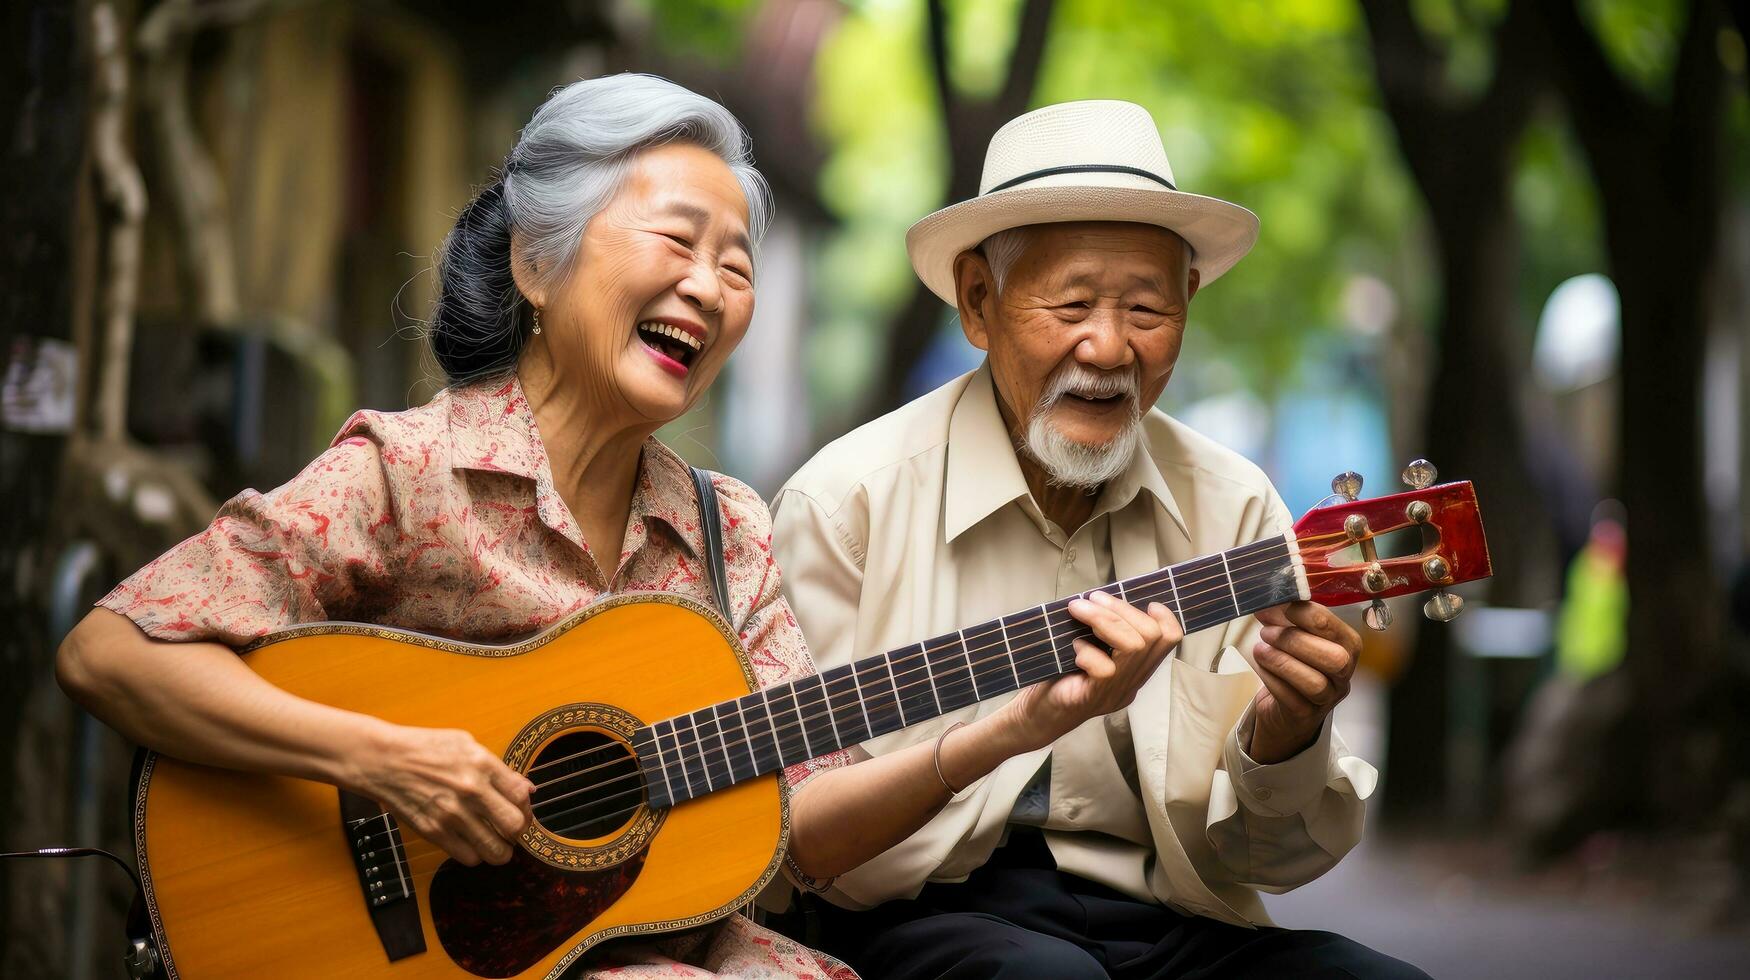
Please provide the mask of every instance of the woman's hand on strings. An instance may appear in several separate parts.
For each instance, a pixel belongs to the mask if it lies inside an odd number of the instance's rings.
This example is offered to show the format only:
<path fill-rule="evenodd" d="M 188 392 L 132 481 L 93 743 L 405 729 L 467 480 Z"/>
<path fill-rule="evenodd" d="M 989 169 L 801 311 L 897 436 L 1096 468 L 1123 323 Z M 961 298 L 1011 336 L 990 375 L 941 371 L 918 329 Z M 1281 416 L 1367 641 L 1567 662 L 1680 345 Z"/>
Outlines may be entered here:
<path fill-rule="evenodd" d="M 1067 607 L 1071 616 L 1093 630 L 1094 640 L 1079 638 L 1073 642 L 1077 671 L 1026 688 L 1003 710 L 1020 732 L 1022 742 L 1035 748 L 1044 747 L 1091 718 L 1108 714 L 1128 706 L 1140 688 L 1183 638 L 1182 628 L 1170 610 L 1162 603 L 1151 603 L 1145 611 L 1098 590 L 1085 599 L 1072 600 Z"/>
<path fill-rule="evenodd" d="M 361 744 L 351 763 L 356 774 L 347 787 L 382 804 L 397 819 L 465 865 L 508 863 L 513 853 L 513 843 L 533 818 L 530 803 L 533 784 L 464 731 L 387 725 L 367 744 Z"/>

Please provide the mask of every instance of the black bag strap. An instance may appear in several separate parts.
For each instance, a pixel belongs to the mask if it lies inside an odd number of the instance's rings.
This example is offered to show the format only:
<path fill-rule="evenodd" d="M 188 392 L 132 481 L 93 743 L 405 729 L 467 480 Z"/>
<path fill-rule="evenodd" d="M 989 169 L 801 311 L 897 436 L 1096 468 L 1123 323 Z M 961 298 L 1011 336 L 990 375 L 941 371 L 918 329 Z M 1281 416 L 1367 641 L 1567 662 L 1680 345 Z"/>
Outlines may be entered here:
<path fill-rule="evenodd" d="M 701 528 L 704 540 L 704 553 L 701 558 L 716 606 L 727 623 L 736 628 L 728 596 L 720 510 L 711 471 L 697 467 L 691 468 L 701 515 Z"/>

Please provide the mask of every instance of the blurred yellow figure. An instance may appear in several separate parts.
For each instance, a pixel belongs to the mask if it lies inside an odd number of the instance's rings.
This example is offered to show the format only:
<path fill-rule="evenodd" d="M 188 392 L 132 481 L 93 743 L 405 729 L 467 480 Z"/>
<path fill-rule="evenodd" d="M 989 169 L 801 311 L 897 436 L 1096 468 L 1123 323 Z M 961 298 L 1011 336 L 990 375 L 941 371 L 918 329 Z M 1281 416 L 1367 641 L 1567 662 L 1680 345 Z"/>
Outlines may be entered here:
<path fill-rule="evenodd" d="M 1564 675 L 1583 681 L 1607 673 L 1619 664 L 1625 652 L 1628 596 L 1624 567 L 1627 540 L 1621 522 L 1606 516 L 1594 521 L 1588 541 L 1570 566 L 1556 630 L 1556 665 Z"/>

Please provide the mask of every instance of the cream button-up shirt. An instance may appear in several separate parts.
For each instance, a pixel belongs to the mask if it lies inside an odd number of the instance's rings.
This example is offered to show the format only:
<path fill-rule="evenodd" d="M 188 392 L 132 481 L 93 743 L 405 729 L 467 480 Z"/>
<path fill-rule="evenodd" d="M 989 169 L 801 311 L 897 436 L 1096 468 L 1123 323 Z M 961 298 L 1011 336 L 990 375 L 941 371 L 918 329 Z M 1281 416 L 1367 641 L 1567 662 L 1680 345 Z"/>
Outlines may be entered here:
<path fill-rule="evenodd" d="M 1044 516 L 1030 495 L 1000 414 L 988 365 L 848 434 L 823 449 L 786 484 L 774 502 L 774 548 L 791 606 L 822 670 L 1033 605 L 1284 532 L 1292 523 L 1283 503 L 1259 468 L 1154 409 L 1143 420 L 1145 438 L 1129 468 L 1102 490 L 1092 517 L 1081 528 L 1059 528 Z M 826 897 L 853 909 L 916 895 L 926 881 L 958 881 L 985 862 L 1002 840 L 1022 791 L 1050 758 L 1045 838 L 1060 868 L 1142 899 L 1241 925 L 1269 923 L 1256 891 L 1287 891 L 1327 871 L 1358 841 L 1376 770 L 1348 752 L 1328 720 L 1313 746 L 1285 762 L 1262 766 L 1244 755 L 1240 734 L 1250 726 L 1249 704 L 1260 684 L 1246 656 L 1261 626 L 1250 617 L 1188 636 L 1124 711 L 1089 721 L 1046 749 L 1013 758 L 967 788 L 908 840 L 835 881 Z M 853 751 L 864 758 L 934 739 L 950 725 L 997 711 L 1011 693 L 864 743 Z"/>

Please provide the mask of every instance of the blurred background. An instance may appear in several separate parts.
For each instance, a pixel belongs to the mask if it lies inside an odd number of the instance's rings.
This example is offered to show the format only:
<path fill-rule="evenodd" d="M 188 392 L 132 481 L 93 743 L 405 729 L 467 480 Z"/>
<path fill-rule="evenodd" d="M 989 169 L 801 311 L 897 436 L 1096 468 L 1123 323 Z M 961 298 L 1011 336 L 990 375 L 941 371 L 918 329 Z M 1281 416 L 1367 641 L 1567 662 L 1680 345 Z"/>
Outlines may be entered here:
<path fill-rule="evenodd" d="M 721 100 L 748 126 L 780 211 L 764 249 L 755 327 L 705 405 L 663 433 L 681 454 L 772 492 L 817 446 L 978 363 L 951 314 L 911 276 L 902 234 L 923 213 L 976 193 L 984 147 L 997 126 L 1030 107 L 1076 98 L 1127 98 L 1154 113 L 1181 188 L 1243 202 L 1263 218 L 1257 250 L 1193 303 L 1188 343 L 1161 407 L 1265 466 L 1295 511 L 1315 505 L 1342 469 L 1364 474 L 1367 494 L 1392 492 L 1413 456 L 1478 485 L 1496 569 L 1450 627 L 1429 623 L 1404 599 L 1391 632 L 1368 635 L 1364 674 L 1339 720 L 1349 742 L 1384 771 L 1366 843 L 1325 878 L 1270 903 L 1281 924 L 1345 932 L 1445 976 L 1750 976 L 1750 511 L 1743 488 L 1750 469 L 1750 6 L 1718 0 L 663 0 L 568 0 L 562 3 L 7 0 L 0 40 L 1 579 L 0 846 L 95 843 L 129 854 L 128 745 L 75 710 L 52 683 L 51 654 L 63 633 L 112 583 L 209 520 L 221 499 L 290 478 L 357 406 L 399 410 L 429 398 L 439 385 L 419 333 L 432 296 L 430 254 L 548 90 L 578 78 L 629 69 L 660 74 Z M 110 866 L 0 864 L 0 976 L 116 978 L 127 881 Z"/>

